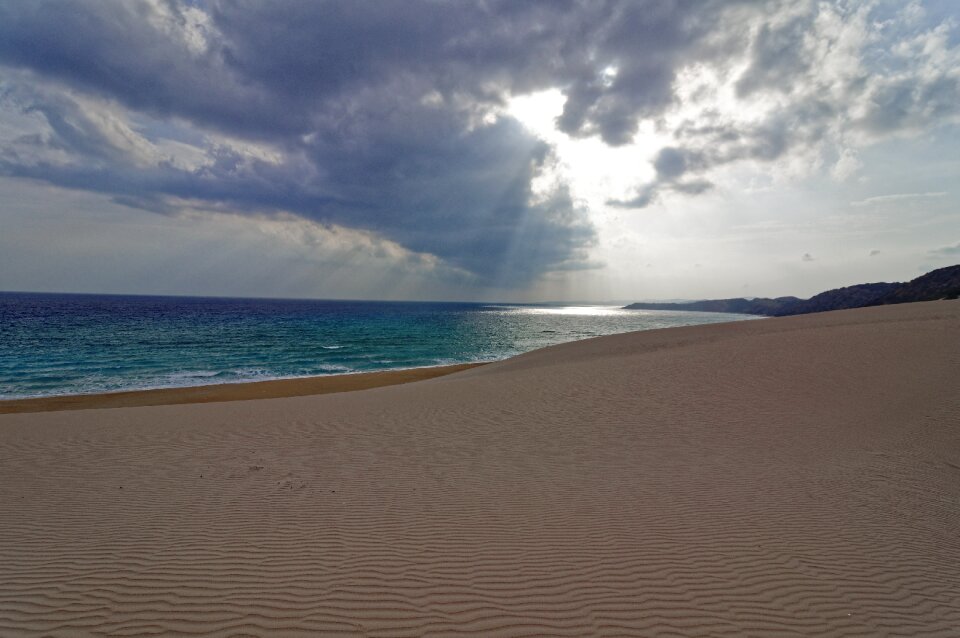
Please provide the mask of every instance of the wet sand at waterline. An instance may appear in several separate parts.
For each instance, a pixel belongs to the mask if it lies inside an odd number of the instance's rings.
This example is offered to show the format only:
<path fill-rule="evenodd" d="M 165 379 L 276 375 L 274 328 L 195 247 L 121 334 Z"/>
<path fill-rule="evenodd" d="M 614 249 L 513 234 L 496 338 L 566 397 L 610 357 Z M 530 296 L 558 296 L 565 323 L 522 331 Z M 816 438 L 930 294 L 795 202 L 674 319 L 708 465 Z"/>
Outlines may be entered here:
<path fill-rule="evenodd" d="M 419 636 L 423 635 L 866 636 L 957 636 L 960 628 L 960 302 L 931 302 L 764 320 L 633 333 L 564 344 L 438 378 L 353 392 L 243 401 L 0 415 L 0 635 L 292 635 Z"/>
<path fill-rule="evenodd" d="M 250 382 L 127 391 L 96 394 L 83 394 L 4 400 L 0 401 L 0 414 L 53 411 L 219 402 L 314 395 L 356 391 L 429 379 L 476 367 L 482 362 L 450 365 L 350 374 L 343 374 Z"/>

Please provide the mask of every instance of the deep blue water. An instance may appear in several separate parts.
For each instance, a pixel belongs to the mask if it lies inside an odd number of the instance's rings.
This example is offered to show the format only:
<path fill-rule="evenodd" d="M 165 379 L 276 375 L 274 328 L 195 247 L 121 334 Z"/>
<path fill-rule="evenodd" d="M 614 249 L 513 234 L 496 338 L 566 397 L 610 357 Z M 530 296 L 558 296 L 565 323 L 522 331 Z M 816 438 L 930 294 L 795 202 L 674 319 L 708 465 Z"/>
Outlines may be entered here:
<path fill-rule="evenodd" d="M 0 293 L 0 398 L 74 394 L 258 380 L 429 366 L 500 359 L 548 345 L 607 334 L 647 329 L 748 319 L 745 315 L 709 313 L 622 310 L 616 307 L 511 305 L 505 304 L 284 300 L 9 293 Z"/>

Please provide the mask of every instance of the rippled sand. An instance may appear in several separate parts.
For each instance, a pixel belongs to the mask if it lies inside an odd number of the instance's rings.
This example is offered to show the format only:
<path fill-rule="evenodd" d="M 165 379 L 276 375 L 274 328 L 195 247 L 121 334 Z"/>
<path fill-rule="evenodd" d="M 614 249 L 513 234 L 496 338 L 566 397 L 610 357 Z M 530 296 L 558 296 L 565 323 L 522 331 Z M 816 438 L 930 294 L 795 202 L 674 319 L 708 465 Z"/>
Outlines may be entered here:
<path fill-rule="evenodd" d="M 960 627 L 960 302 L 932 302 L 777 319 L 627 334 L 562 345 L 428 381 L 340 394 L 250 401 L 4 415 L 0 425 L 0 635 L 418 635 L 873 636 L 958 636 Z"/>

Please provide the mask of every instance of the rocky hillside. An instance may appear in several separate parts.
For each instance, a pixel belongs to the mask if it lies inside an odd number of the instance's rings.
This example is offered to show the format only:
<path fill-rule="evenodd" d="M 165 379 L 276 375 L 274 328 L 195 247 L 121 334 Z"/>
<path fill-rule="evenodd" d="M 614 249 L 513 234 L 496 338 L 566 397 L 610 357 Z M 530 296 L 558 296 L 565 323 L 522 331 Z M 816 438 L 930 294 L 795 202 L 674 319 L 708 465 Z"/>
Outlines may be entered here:
<path fill-rule="evenodd" d="M 764 298 L 756 298 L 752 299 L 738 298 L 700 301 L 683 303 L 635 303 L 624 307 L 628 309 L 675 310 L 765 315 L 773 316 L 780 310 L 802 300 L 795 297 L 782 297 L 776 299 Z"/>
<path fill-rule="evenodd" d="M 810 313 L 853 308 L 875 305 L 878 301 L 901 286 L 900 283 L 876 283 L 860 284 L 831 290 L 820 293 L 807 300 L 800 300 L 781 308 L 774 314 L 778 316 Z"/>
<path fill-rule="evenodd" d="M 771 316 L 783 316 L 879 305 L 946 299 L 957 299 L 960 295 L 960 264 L 933 271 L 907 283 L 876 283 L 860 284 L 826 291 L 806 300 L 793 297 L 763 298 L 748 299 L 742 298 L 700 301 L 685 303 L 635 303 L 625 307 L 628 309 L 677 310 L 711 312 L 722 312 Z"/>
<path fill-rule="evenodd" d="M 901 284 L 869 305 L 881 305 L 941 299 L 957 299 L 960 295 L 960 264 L 932 271 L 908 283 Z"/>

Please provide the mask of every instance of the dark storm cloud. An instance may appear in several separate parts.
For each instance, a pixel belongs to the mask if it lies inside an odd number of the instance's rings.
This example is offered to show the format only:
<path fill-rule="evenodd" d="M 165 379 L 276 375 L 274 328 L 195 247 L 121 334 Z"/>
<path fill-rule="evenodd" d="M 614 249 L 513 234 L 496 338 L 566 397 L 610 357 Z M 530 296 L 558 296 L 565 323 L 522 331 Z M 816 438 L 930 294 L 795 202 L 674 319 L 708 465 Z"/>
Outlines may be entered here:
<path fill-rule="evenodd" d="M 809 14 L 791 20 L 781 26 L 762 25 L 753 43 L 750 66 L 742 73 L 736 84 L 737 93 L 740 98 L 746 97 L 760 89 L 769 89 L 790 90 L 792 80 L 809 69 L 810 59 L 804 55 L 804 39 L 809 37 L 813 15 Z"/>
<path fill-rule="evenodd" d="M 390 0 L 376 3 L 291 0 L 280 3 L 243 0 L 213 5 L 212 16 L 221 39 L 224 64 L 239 75 L 296 104 L 338 98 L 360 89 L 401 78 L 417 90 L 434 90 L 447 97 L 460 93 L 480 100 L 498 102 L 511 90 L 521 90 L 548 85 L 563 64 L 562 44 L 576 24 L 576 13 L 565 18 L 571 3 L 445 3 Z"/>
<path fill-rule="evenodd" d="M 678 68 L 697 57 L 727 47 L 736 33 L 707 44 L 702 40 L 716 25 L 719 14 L 736 3 L 705 0 L 620 2 L 616 1 L 582 2 L 569 1 L 448 3 L 395 1 L 376 3 L 321 3 L 305 0 L 284 2 L 280 6 L 253 0 L 216 4 L 213 12 L 227 65 L 236 72 L 294 100 L 326 99 L 374 82 L 390 82 L 398 76 L 412 78 L 447 97 L 465 95 L 477 101 L 497 103 L 510 94 L 561 86 L 568 98 L 557 125 L 571 135 L 600 135 L 608 144 L 627 144 L 636 130 L 638 118 L 658 115 L 674 102 L 673 85 Z"/>
<path fill-rule="evenodd" d="M 417 105 L 406 108 L 379 108 L 358 118 L 344 113 L 339 126 L 304 147 L 312 164 L 324 167 L 330 189 L 341 201 L 360 203 L 359 207 L 330 207 L 331 213 L 382 233 L 415 250 L 436 253 L 474 272 L 487 274 L 499 269 L 510 248 L 519 245 L 524 256 L 511 265 L 522 280 L 550 267 L 561 265 L 592 242 L 593 232 L 562 186 L 549 194 L 543 202 L 536 203 L 530 182 L 550 158 L 550 147 L 524 130 L 516 121 L 506 117 L 464 133 L 460 117 L 450 111 Z M 397 202 L 403 202 L 403 211 L 397 211 Z M 473 227 L 465 233 L 465 223 Z"/>
<path fill-rule="evenodd" d="M 0 172 L 14 176 L 46 180 L 59 186 L 103 192 L 122 204 L 165 213 L 177 210 L 170 197 L 233 211 L 292 211 L 318 221 L 375 231 L 415 251 L 432 253 L 487 280 L 525 283 L 545 270 L 585 266 L 585 249 L 593 243 L 594 232 L 563 186 L 538 198 L 530 191 L 532 178 L 550 158 L 550 148 L 507 117 L 465 132 L 458 113 L 415 104 L 400 108 L 385 101 L 370 101 L 363 112 L 346 106 L 332 112 L 339 124 L 301 144 L 298 152 L 285 155 L 279 163 L 246 156 L 228 147 L 208 148 L 208 163 L 190 170 L 167 161 L 137 166 L 129 148 L 79 105 L 62 96 L 33 94 L 24 111 L 42 113 L 53 129 L 48 136 L 19 143 L 66 151 L 83 160 L 64 164 L 42 160 L 30 162 L 0 158 Z"/>
<path fill-rule="evenodd" d="M 654 160 L 653 164 L 659 178 L 668 180 L 677 178 L 686 172 L 688 163 L 688 153 L 676 148 L 667 147 L 661 150 Z"/>
<path fill-rule="evenodd" d="M 188 32 L 183 5 L 173 1 L 39 0 L 35 2 L 0 2 L 0 62 L 10 66 L 30 69 L 43 76 L 59 80 L 69 86 L 116 99 L 131 108 L 160 117 L 177 116 L 251 134 L 264 134 L 264 129 L 290 131 L 305 126 L 304 114 L 284 109 L 282 101 L 244 81 L 222 65 L 222 45 L 216 41 L 205 51 L 192 51 L 182 36 Z"/>
<path fill-rule="evenodd" d="M 607 204 L 622 208 L 643 208 L 651 204 L 661 191 L 667 190 L 690 195 L 701 194 L 711 189 L 714 185 L 707 180 L 700 178 L 684 181 L 682 177 L 690 171 L 697 171 L 709 163 L 710 159 L 705 153 L 673 147 L 665 147 L 654 157 L 653 166 L 656 172 L 655 180 L 639 189 L 634 197 L 626 200 L 610 199 Z"/>
<path fill-rule="evenodd" d="M 674 87 L 677 71 L 684 65 L 706 56 L 728 51 L 742 34 L 735 28 L 724 34 L 715 29 L 722 13 L 739 3 L 667 1 L 610 3 L 604 6 L 604 19 L 596 21 L 596 26 L 565 66 L 567 100 L 558 122 L 559 129 L 571 135 L 599 135 L 609 145 L 627 144 L 636 132 L 639 118 L 656 117 L 675 102 Z"/>
<path fill-rule="evenodd" d="M 0 4 L 0 59 L 5 65 L 33 72 L 30 84 L 49 86 L 46 91 L 23 89 L 17 97 L 20 113 L 42 115 L 50 130 L 46 135 L 22 136 L 4 153 L 0 168 L 5 174 L 107 193 L 119 202 L 161 212 L 177 210 L 176 198 L 237 211 L 287 210 L 311 219 L 377 232 L 411 249 L 434 254 L 487 280 L 522 285 L 548 269 L 576 267 L 595 238 L 591 225 L 563 188 L 534 197 L 530 184 L 548 159 L 550 149 L 508 118 L 476 122 L 484 105 L 500 103 L 513 89 L 547 85 L 562 45 L 564 5 L 511 4 L 498 13 L 481 5 L 389 3 L 233 2 L 207 6 L 209 20 L 192 25 L 189 7 L 173 2 L 49 2 Z M 206 165 L 190 169 L 166 161 L 140 162 L 94 117 L 51 83 L 110 100 L 156 119 L 179 118 L 197 127 L 269 144 L 280 152 L 279 162 L 244 156 L 228 147 L 206 144 Z M 72 161 L 55 161 L 44 151 L 63 150 Z M 550 24 L 551 33 L 538 35 L 541 23 Z"/>
<path fill-rule="evenodd" d="M 550 159 L 550 149 L 507 117 L 484 119 L 483 114 L 512 95 L 560 85 L 570 96 L 559 125 L 573 135 L 600 134 L 609 144 L 625 144 L 635 132 L 638 118 L 657 114 L 670 104 L 676 67 L 691 56 L 691 46 L 706 32 L 721 4 L 710 2 L 497 2 L 451 3 L 392 1 L 377 3 L 239 0 L 192 5 L 171 0 L 113 1 L 40 0 L 28 3 L 0 2 L 0 61 L 37 91 L 20 91 L 19 112 L 44 116 L 49 132 L 19 139 L 4 153 L 0 169 L 6 174 L 107 193 L 119 202 L 161 212 L 176 210 L 180 199 L 238 211 L 286 210 L 310 219 L 378 232 L 413 250 L 435 254 L 486 279 L 503 276 L 506 264 L 519 284 L 545 271 L 586 266 L 585 251 L 595 241 L 593 229 L 561 183 L 550 192 L 533 194 L 531 183 Z M 146 160 L 63 89 L 117 103 L 132 113 L 270 145 L 280 158 L 269 162 L 208 141 L 205 165 L 191 168 L 162 159 Z"/>
<path fill-rule="evenodd" d="M 499 103 L 512 91 L 526 91 L 567 82 L 583 69 L 587 46 L 612 18 L 601 2 L 589 9 L 572 2 L 447 3 L 387 0 L 379 3 L 245 0 L 198 3 L 208 13 L 205 23 L 193 24 L 187 4 L 173 0 L 38 0 L 30 3 L 0 2 L 0 61 L 118 100 L 130 108 L 162 117 L 177 116 L 244 136 L 276 136 L 311 133 L 327 104 L 399 79 L 418 95 L 401 94 L 395 98 L 417 98 L 432 89 L 447 97 L 456 95 L 487 103 Z"/>

